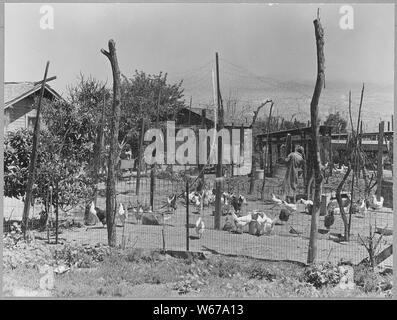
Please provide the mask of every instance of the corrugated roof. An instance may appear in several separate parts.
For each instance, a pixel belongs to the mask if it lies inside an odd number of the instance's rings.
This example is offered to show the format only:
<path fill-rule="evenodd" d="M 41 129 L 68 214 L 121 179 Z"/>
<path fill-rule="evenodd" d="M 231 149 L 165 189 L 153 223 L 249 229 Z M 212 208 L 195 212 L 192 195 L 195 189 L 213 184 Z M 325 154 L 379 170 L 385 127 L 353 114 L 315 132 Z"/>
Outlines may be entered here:
<path fill-rule="evenodd" d="M 41 83 L 35 85 L 35 82 L 4 82 L 4 108 L 6 108 L 20 100 L 25 97 L 35 92 L 41 88 Z M 57 98 L 62 98 L 59 94 L 47 84 L 45 86 L 47 91 L 48 91 Z"/>

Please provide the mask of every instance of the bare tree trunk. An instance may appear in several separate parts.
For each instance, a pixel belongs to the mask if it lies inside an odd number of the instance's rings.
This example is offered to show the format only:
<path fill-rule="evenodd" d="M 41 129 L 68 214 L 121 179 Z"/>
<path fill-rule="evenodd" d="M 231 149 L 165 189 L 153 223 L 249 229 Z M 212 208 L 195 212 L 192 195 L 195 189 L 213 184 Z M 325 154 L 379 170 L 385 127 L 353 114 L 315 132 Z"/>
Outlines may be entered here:
<path fill-rule="evenodd" d="M 339 184 L 336 190 L 336 196 L 337 200 L 340 210 L 341 217 L 344 225 L 344 239 L 349 242 L 349 223 L 346 214 L 344 210 L 343 202 L 341 197 L 341 193 L 343 186 L 345 183 L 351 171 L 351 165 L 349 165 L 348 169 L 345 174 L 342 180 Z M 352 202 L 351 205 L 352 207 Z"/>
<path fill-rule="evenodd" d="M 32 152 L 30 157 L 29 168 L 29 173 L 24 202 L 24 208 L 21 227 L 23 232 L 24 238 L 26 237 L 26 233 L 28 224 L 29 212 L 32 197 L 33 187 L 35 176 L 35 168 L 37 160 L 37 150 L 39 145 L 40 129 L 40 114 L 42 98 L 43 98 L 49 65 L 48 61 L 45 69 L 44 80 L 42 81 L 42 85 L 39 98 L 36 114 L 36 118 L 32 141 Z"/>
<path fill-rule="evenodd" d="M 116 189 L 115 182 L 115 170 L 119 144 L 118 141 L 120 116 L 121 114 L 121 98 L 120 83 L 121 85 L 120 72 L 116 52 L 115 43 L 113 39 L 108 42 L 109 51 L 102 49 L 101 52 L 110 60 L 113 77 L 113 101 L 110 134 L 111 139 L 110 142 L 110 149 L 108 163 L 108 172 L 106 192 L 106 216 L 108 236 L 108 244 L 112 247 L 116 246 L 116 241 L 115 206 Z"/>
<path fill-rule="evenodd" d="M 264 200 L 264 192 L 266 176 L 266 169 L 267 165 L 269 148 L 270 144 L 270 126 L 272 114 L 272 111 L 274 103 L 272 101 L 271 106 L 269 111 L 269 115 L 267 125 L 267 146 L 266 153 L 264 159 L 264 164 L 263 169 L 264 172 L 262 185 L 261 190 L 261 200 Z M 272 160 L 271 158 L 270 161 Z"/>
<path fill-rule="evenodd" d="M 99 177 L 99 171 L 101 164 L 101 157 L 103 141 L 103 128 L 104 124 L 105 106 L 105 95 L 104 95 L 102 108 L 101 121 L 98 127 L 97 128 L 97 132 L 96 141 L 94 147 L 94 173 L 93 171 L 94 177 L 94 187 L 93 200 L 95 204 L 96 207 L 97 203 L 98 189 Z"/>
<path fill-rule="evenodd" d="M 256 145 L 254 137 L 252 140 L 252 159 L 251 174 L 250 181 L 249 194 L 252 194 L 254 190 L 255 177 L 256 165 L 255 152 L 256 154 Z M 272 100 L 266 100 L 265 102 L 260 105 L 254 113 L 253 119 L 250 127 L 253 131 L 253 127 L 257 119 L 260 109 L 266 105 L 268 103 L 272 103 Z"/>
<path fill-rule="evenodd" d="M 141 124 L 139 140 L 139 148 L 137 160 L 137 164 L 136 166 L 137 170 L 136 185 L 136 195 L 138 196 L 140 192 L 141 171 L 142 163 L 143 139 L 144 140 L 145 120 L 143 117 L 141 120 Z"/>
<path fill-rule="evenodd" d="M 323 37 L 324 33 L 318 16 L 314 23 L 317 51 L 317 79 L 310 107 L 311 113 L 312 136 L 313 150 L 313 159 L 315 182 L 315 189 L 311 222 L 310 237 L 308 255 L 308 263 L 312 263 L 316 260 L 317 250 L 318 217 L 319 217 L 321 202 L 321 197 L 322 175 L 320 169 L 321 158 L 320 157 L 318 135 L 319 137 L 318 112 L 318 106 L 319 100 L 325 79 L 324 66 L 324 50 L 323 52 L 324 41 Z"/>

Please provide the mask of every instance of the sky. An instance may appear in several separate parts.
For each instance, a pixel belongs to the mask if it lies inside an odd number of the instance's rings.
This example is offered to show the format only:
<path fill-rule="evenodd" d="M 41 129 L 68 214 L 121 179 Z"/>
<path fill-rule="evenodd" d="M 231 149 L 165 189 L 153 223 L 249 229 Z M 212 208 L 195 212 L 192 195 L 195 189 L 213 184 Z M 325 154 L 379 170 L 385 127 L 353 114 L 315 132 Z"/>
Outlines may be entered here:
<path fill-rule="evenodd" d="M 80 73 L 93 76 L 111 85 L 112 77 L 109 61 L 100 51 L 101 47 L 107 49 L 108 39 L 115 39 L 121 73 L 131 77 L 136 69 L 151 73 L 168 72 L 170 80 L 188 77 L 204 68 L 212 68 L 216 51 L 219 53 L 221 74 L 227 65 L 262 77 L 272 77 L 286 81 L 313 80 L 316 75 L 316 52 L 313 23 L 319 6 L 321 20 L 325 33 L 325 49 L 326 81 L 372 82 L 382 84 L 394 84 L 394 7 L 390 4 L 372 4 L 352 5 L 354 12 L 354 30 L 342 30 L 339 25 L 341 5 L 333 4 L 324 5 L 294 4 L 269 5 L 265 4 L 88 4 L 52 4 L 54 11 L 54 30 L 41 30 L 40 25 L 40 4 L 25 4 L 5 4 L 5 81 L 36 81 L 42 79 L 46 61 L 50 61 L 49 76 L 58 76 L 50 85 L 63 94 L 67 85 L 75 83 Z M 199 81 L 212 81 L 206 75 Z"/>

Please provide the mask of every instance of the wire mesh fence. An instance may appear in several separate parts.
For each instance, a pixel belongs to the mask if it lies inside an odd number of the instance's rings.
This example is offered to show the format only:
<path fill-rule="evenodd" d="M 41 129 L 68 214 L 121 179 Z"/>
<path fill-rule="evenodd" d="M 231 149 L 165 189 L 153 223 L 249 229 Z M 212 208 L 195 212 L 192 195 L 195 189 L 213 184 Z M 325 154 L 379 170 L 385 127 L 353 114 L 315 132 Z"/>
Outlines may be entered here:
<path fill-rule="evenodd" d="M 304 205 L 295 204 L 295 211 L 287 218 L 280 216 L 281 208 L 272 201 L 272 195 L 278 195 L 282 193 L 281 179 L 267 178 L 262 194 L 262 180 L 256 179 L 254 192 L 250 194 L 250 180 L 246 177 L 231 177 L 223 180 L 222 190 L 227 194 L 243 195 L 247 200 L 238 215 L 243 217 L 255 211 L 262 212 L 275 222 L 271 233 L 259 236 L 250 234 L 250 227 L 248 223 L 237 232 L 225 228 L 234 209 L 224 196 L 222 204 L 221 227 L 218 231 L 215 227 L 215 203 L 204 203 L 202 209 L 200 203 L 186 199 L 186 184 L 183 178 L 183 171 L 172 178 L 162 171 L 158 171 L 154 180 L 154 187 L 151 187 L 150 171 L 140 175 L 140 193 L 136 194 L 136 176 L 130 173 L 124 174 L 120 173 L 116 185 L 116 203 L 124 205 L 126 216 L 125 224 L 116 211 L 117 237 L 117 245 L 128 248 L 204 251 L 217 253 L 248 256 L 273 260 L 289 260 L 306 262 L 310 235 L 311 215 Z M 328 229 L 323 225 L 328 213 L 326 209 L 320 211 L 317 248 L 317 261 L 338 261 L 342 259 L 358 263 L 369 255 L 361 241 L 369 241 L 369 228 L 383 235 L 378 251 L 392 244 L 393 214 L 391 209 L 385 208 L 374 210 L 370 208 L 364 212 L 351 214 L 350 241 L 341 241 L 341 237 L 344 233 L 344 225 L 340 214 L 335 214 L 333 223 Z M 107 243 L 107 227 L 98 222 L 95 226 L 84 226 L 85 202 L 80 206 L 69 212 L 60 212 L 58 234 L 58 240 L 75 241 L 79 243 Z M 4 220 L 12 221 L 23 208 L 23 202 L 5 198 L 4 207 Z M 105 211 L 105 184 L 101 183 L 99 187 L 97 206 Z M 31 211 L 31 221 L 39 221 L 43 206 L 36 202 Z M 206 183 L 206 189 L 213 190 L 215 178 L 214 174 L 206 174 L 204 178 Z M 52 223 L 49 230 L 42 230 L 39 236 L 53 239 L 55 235 L 55 227 Z M 178 196 L 175 211 L 168 206 L 167 198 L 173 194 Z M 202 235 L 196 231 L 196 223 L 200 216 L 205 226 Z M 193 184 L 189 184 L 189 192 L 196 192 L 197 181 Z M 332 188 L 324 188 L 324 194 L 333 193 Z M 12 225 L 4 224 L 6 231 L 11 231 Z M 153 195 L 153 208 L 150 207 L 151 191 Z"/>

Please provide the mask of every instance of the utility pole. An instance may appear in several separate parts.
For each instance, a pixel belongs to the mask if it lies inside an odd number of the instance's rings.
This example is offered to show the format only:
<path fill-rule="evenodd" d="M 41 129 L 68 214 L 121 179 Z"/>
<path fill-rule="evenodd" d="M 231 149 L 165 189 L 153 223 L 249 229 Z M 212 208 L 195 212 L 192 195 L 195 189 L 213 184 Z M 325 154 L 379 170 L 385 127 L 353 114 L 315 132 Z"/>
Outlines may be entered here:
<path fill-rule="evenodd" d="M 216 192 L 215 211 L 215 215 L 214 226 L 216 230 L 220 229 L 221 216 L 222 208 L 221 200 L 222 192 L 222 182 L 223 170 L 222 161 L 223 163 L 222 145 L 217 140 L 218 153 L 217 165 L 216 172 Z M 218 54 L 217 51 L 215 55 L 216 69 L 216 82 L 217 104 L 218 113 L 217 132 L 223 129 L 224 124 L 223 121 L 223 109 L 221 96 L 220 92 L 219 71 L 219 67 Z M 217 134 L 215 138 L 217 139 Z"/>

